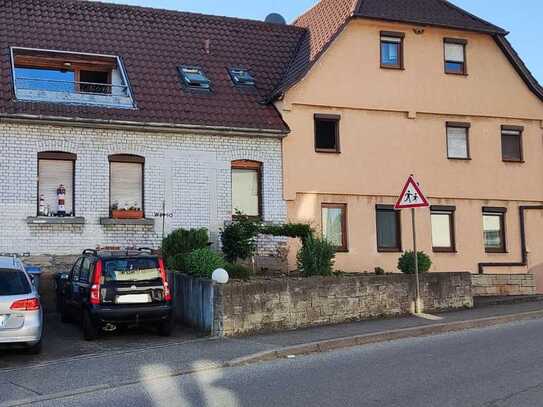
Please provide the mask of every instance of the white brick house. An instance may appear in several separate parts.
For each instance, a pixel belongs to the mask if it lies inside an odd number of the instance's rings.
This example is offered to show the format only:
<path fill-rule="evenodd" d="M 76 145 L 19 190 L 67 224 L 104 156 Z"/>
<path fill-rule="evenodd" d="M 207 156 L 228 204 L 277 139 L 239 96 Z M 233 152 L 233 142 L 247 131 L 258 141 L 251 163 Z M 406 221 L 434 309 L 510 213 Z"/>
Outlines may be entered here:
<path fill-rule="evenodd" d="M 1 226 L 0 251 L 13 253 L 48 254 L 75 254 L 86 248 L 101 245 L 159 246 L 162 233 L 162 218 L 155 215 L 161 212 L 163 199 L 166 206 L 165 233 L 175 228 L 208 228 L 212 242 L 217 242 L 217 234 L 225 222 L 232 219 L 231 162 L 235 160 L 254 160 L 262 163 L 262 181 L 263 221 L 282 222 L 286 220 L 286 208 L 282 196 L 282 175 L 281 142 L 279 138 L 164 133 L 32 124 L 2 123 L 0 127 L 0 150 L 2 158 L 0 165 Z M 38 152 L 58 151 L 76 154 L 75 169 L 75 217 L 37 217 L 38 186 Z M 109 216 L 109 167 L 108 156 L 112 154 L 134 154 L 145 158 L 144 171 L 144 195 L 145 219 L 104 222 Z"/>
<path fill-rule="evenodd" d="M 208 228 L 211 241 L 218 247 L 220 230 L 240 207 L 248 214 L 273 223 L 286 222 L 286 204 L 283 199 L 282 139 L 290 130 L 269 98 L 281 81 L 305 31 L 296 27 L 222 17 L 84 1 L 46 0 L 9 0 L 2 2 L 0 52 L 0 252 L 46 256 L 39 263 L 69 262 L 84 249 L 99 246 L 160 247 L 161 237 L 176 228 Z M 260 254 L 274 252 L 276 239 L 260 239 Z M 164 202 L 166 217 L 161 217 Z"/>

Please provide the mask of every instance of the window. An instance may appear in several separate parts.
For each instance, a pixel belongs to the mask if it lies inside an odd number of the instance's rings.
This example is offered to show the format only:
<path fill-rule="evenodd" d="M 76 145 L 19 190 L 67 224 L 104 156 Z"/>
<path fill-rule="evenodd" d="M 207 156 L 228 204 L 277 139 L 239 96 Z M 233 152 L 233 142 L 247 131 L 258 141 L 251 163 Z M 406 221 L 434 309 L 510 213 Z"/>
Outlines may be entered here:
<path fill-rule="evenodd" d="M 339 138 L 339 124 L 340 116 L 336 115 L 327 115 L 317 114 L 314 116 L 315 136 L 315 152 L 340 153 Z"/>
<path fill-rule="evenodd" d="M 446 126 L 447 136 L 447 153 L 449 159 L 470 159 L 469 141 L 469 132 L 470 124 L 468 123 L 447 122 Z"/>
<path fill-rule="evenodd" d="M 144 218 L 144 158 L 136 155 L 120 154 L 109 156 L 110 166 L 110 206 L 111 216 L 115 218 Z"/>
<path fill-rule="evenodd" d="M 467 41 L 461 39 L 445 38 L 444 41 L 445 67 L 445 73 L 452 74 L 456 74 L 463 75 L 467 74 L 466 63 L 466 49 Z"/>
<path fill-rule="evenodd" d="M 382 31 L 380 39 L 381 59 L 381 67 L 386 68 L 403 69 L 404 65 L 403 60 L 403 49 L 404 33 Z"/>
<path fill-rule="evenodd" d="M 502 161 L 518 162 L 522 162 L 523 160 L 522 135 L 523 131 L 523 127 L 515 126 L 502 126 L 501 134 L 502 154 Z"/>
<path fill-rule="evenodd" d="M 21 100 L 43 101 L 61 103 L 76 103 L 116 107 L 133 107 L 133 101 L 124 70 L 119 57 L 84 54 L 77 54 L 60 51 L 52 51 L 12 48 L 13 71 L 16 97 Z"/>
<path fill-rule="evenodd" d="M 337 251 L 348 251 L 346 220 L 347 204 L 331 204 L 327 203 L 321 205 L 322 237 L 335 247 Z"/>
<path fill-rule="evenodd" d="M 485 251 L 489 253 L 503 253 L 506 251 L 505 232 L 505 220 L 506 208 L 491 208 L 485 207 L 483 210 L 483 227 Z"/>
<path fill-rule="evenodd" d="M 85 257 L 82 263 L 80 270 L 79 276 L 79 280 L 83 282 L 89 282 L 90 276 L 91 263 L 91 259 L 87 257 Z"/>
<path fill-rule="evenodd" d="M 83 263 L 83 258 L 79 258 L 73 267 L 70 273 L 70 280 L 73 281 L 78 281 L 79 279 L 81 269 L 82 261 Z"/>
<path fill-rule="evenodd" d="M 401 243 L 401 219 L 400 211 L 396 211 L 392 205 L 376 205 L 376 212 L 377 236 L 377 246 L 379 252 L 402 252 Z"/>
<path fill-rule="evenodd" d="M 61 152 L 39 152 L 38 157 L 38 216 L 75 216 L 74 203 L 75 198 L 74 183 L 76 154 Z"/>
<path fill-rule="evenodd" d="M 244 215 L 254 217 L 261 217 L 261 173 L 262 165 L 260 162 L 245 160 L 232 161 L 231 174 L 232 172 L 232 212 L 235 216 L 236 212 L 240 212 Z"/>
<path fill-rule="evenodd" d="M 229 71 L 230 76 L 234 84 L 237 85 L 253 86 L 255 85 L 255 81 L 251 74 L 250 74 L 249 70 L 245 69 L 231 68 Z"/>
<path fill-rule="evenodd" d="M 454 219 L 455 207 L 447 206 L 431 206 L 432 245 L 434 252 L 455 252 L 456 249 L 455 244 L 455 232 Z"/>
<path fill-rule="evenodd" d="M 206 76 L 202 69 L 196 67 L 192 67 L 184 66 L 179 68 L 179 71 L 183 80 L 183 83 L 188 87 L 193 89 L 211 90 L 211 82 Z"/>

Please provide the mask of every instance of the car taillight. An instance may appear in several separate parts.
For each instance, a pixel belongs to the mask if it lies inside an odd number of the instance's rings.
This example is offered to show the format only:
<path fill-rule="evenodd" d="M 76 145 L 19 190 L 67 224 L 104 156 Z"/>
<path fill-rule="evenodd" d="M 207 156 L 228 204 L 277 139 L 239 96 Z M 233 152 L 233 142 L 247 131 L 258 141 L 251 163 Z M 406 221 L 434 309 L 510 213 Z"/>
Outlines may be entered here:
<path fill-rule="evenodd" d="M 94 275 L 90 291 L 90 303 L 94 305 L 100 305 L 100 285 L 102 274 L 103 264 L 101 259 L 99 259 L 96 264 L 95 269 Z"/>
<path fill-rule="evenodd" d="M 164 262 L 162 258 L 161 258 L 157 261 L 159 261 L 159 268 L 162 281 L 164 290 L 164 300 L 168 302 L 172 300 L 171 292 L 169 286 L 165 269 Z"/>
<path fill-rule="evenodd" d="M 40 302 L 38 298 L 32 298 L 28 299 L 15 301 L 11 306 L 10 309 L 16 311 L 36 311 L 40 309 Z"/>

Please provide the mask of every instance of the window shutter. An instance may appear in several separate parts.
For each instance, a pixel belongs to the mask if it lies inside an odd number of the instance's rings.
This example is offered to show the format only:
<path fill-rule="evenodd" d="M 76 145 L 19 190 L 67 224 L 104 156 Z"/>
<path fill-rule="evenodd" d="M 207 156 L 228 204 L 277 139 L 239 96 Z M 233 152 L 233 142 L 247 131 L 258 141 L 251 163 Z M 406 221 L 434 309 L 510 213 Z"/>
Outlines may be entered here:
<path fill-rule="evenodd" d="M 464 61 L 464 45 L 461 44 L 445 43 L 445 60 L 448 61 L 452 62 L 463 63 Z"/>
<path fill-rule="evenodd" d="M 463 128 L 447 127 L 448 147 L 448 158 L 468 158 L 467 133 L 467 129 Z"/>
<path fill-rule="evenodd" d="M 400 43 L 402 42 L 402 38 L 396 37 L 392 37 L 382 36 L 381 39 L 381 41 L 386 42 L 396 43 Z"/>
<path fill-rule="evenodd" d="M 72 161 L 39 159 L 39 193 L 38 200 L 43 194 L 46 208 L 48 204 L 51 212 L 55 214 L 58 209 L 57 188 L 62 184 L 66 188 L 65 201 L 65 208 L 66 214 L 73 214 L 73 174 L 74 162 Z"/>
<path fill-rule="evenodd" d="M 119 208 L 132 207 L 143 209 L 143 165 L 138 163 L 110 162 L 110 200 L 112 205 L 117 204 Z"/>

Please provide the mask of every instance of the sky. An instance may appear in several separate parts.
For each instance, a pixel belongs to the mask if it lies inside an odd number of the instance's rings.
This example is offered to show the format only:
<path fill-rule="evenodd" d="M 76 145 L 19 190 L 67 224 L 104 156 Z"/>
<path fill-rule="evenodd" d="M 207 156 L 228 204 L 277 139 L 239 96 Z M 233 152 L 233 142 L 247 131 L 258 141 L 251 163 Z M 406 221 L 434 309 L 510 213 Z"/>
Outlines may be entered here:
<path fill-rule="evenodd" d="M 543 0 L 517 0 L 513 1 L 497 0 L 452 0 L 453 3 L 484 19 L 493 23 L 511 32 L 508 38 L 539 82 L 543 84 L 543 47 L 539 39 L 543 37 L 543 24 L 541 24 L 541 15 L 543 15 Z M 262 20 L 271 12 L 277 12 L 281 14 L 291 23 L 296 17 L 315 4 L 319 0 L 237 0 L 233 1 L 225 0 L 101 0 L 109 2 L 178 10 Z"/>

